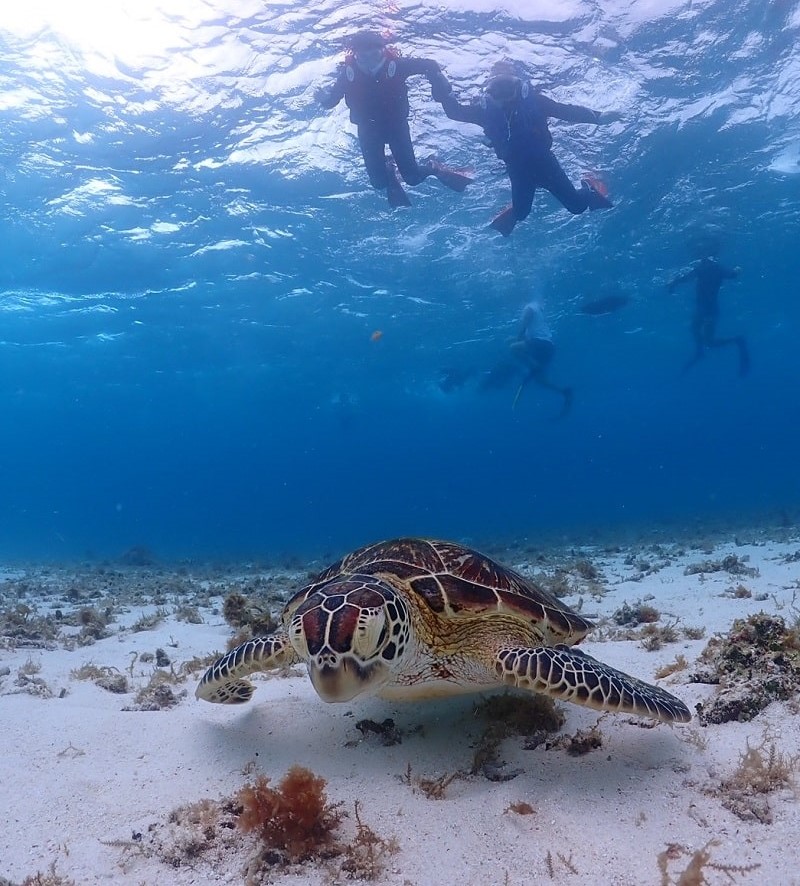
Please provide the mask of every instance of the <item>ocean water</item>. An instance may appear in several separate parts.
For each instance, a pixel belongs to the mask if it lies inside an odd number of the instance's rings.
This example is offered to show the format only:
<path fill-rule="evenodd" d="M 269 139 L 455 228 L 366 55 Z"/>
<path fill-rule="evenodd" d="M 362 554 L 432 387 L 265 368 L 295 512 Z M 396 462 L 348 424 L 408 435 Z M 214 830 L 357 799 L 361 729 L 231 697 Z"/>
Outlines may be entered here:
<path fill-rule="evenodd" d="M 162 558 L 332 554 L 383 537 L 407 533 L 464 539 L 565 537 L 587 540 L 602 532 L 690 525 L 700 520 L 784 522 L 800 515 L 797 244 L 800 240 L 800 5 L 789 0 L 729 2 L 535 0 L 365 3 L 234 0 L 32 0 L 0 9 L 0 216 L 0 557 L 113 557 L 138 544 Z M 345 106 L 321 112 L 312 94 L 332 76 L 348 35 L 364 26 L 383 30 L 405 54 L 437 58 L 461 97 L 476 96 L 498 58 L 515 59 L 538 87 L 558 100 L 624 112 L 623 122 L 602 128 L 553 122 L 554 151 L 574 182 L 588 168 L 603 175 L 616 208 L 572 218 L 548 193 L 538 193 L 532 214 L 506 241 L 486 226 L 511 195 L 506 176 L 476 128 L 447 121 L 423 80 L 413 85 L 411 126 L 419 152 L 475 172 L 465 194 L 452 193 L 432 179 L 411 190 L 412 208 L 393 211 L 368 185 Z M 747 336 L 752 372 L 740 379 L 732 348 L 711 353 L 688 372 L 692 287 L 666 295 L 666 282 L 693 259 L 702 238 L 717 243 L 721 262 L 742 267 L 741 277 L 722 286 L 719 334 Z M 574 389 L 574 409 L 560 420 L 558 396 L 530 385 L 512 409 L 516 384 L 482 392 L 480 381 L 505 358 L 521 307 L 534 296 L 543 302 L 558 345 L 551 378 Z M 578 310 L 586 300 L 617 294 L 630 300 L 614 314 L 587 317 Z M 453 369 L 467 376 L 463 386 L 443 392 L 442 373 Z"/>

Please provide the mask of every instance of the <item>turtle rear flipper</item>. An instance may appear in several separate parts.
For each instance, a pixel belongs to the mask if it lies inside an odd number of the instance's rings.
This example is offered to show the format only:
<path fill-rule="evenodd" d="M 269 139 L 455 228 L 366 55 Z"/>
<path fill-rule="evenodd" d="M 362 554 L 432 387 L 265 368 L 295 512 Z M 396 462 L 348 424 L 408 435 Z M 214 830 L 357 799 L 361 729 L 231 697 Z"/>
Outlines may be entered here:
<path fill-rule="evenodd" d="M 668 722 L 690 722 L 691 713 L 684 703 L 665 690 L 634 678 L 603 663 L 575 648 L 560 643 L 552 647 L 518 648 L 504 648 L 498 652 L 495 666 L 498 676 L 507 684 L 599 710 L 620 713 L 629 713 Z"/>
<path fill-rule="evenodd" d="M 213 703 L 238 704 L 249 701 L 255 690 L 253 684 L 243 678 L 255 672 L 272 670 L 286 667 L 299 661 L 286 633 L 280 633 L 264 637 L 251 639 L 241 644 L 219 659 L 206 671 L 196 689 L 196 698 Z"/>

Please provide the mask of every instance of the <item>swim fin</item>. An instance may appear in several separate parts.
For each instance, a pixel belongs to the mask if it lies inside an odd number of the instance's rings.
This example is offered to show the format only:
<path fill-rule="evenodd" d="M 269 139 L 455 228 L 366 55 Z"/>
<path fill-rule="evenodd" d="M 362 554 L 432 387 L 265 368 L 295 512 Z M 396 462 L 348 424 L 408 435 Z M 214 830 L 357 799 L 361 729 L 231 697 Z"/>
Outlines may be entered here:
<path fill-rule="evenodd" d="M 610 199 L 608 189 L 604 182 L 599 178 L 586 172 L 582 177 L 581 181 L 582 187 L 590 192 L 588 196 L 588 207 L 590 211 L 601 209 L 613 208 L 614 205 Z"/>
<path fill-rule="evenodd" d="M 394 185 L 390 185 L 387 189 L 387 196 L 389 204 L 394 208 L 401 207 L 410 207 L 411 203 L 410 199 L 402 186 L 398 182 Z"/>
<path fill-rule="evenodd" d="M 490 226 L 506 237 L 510 235 L 516 223 L 513 211 L 513 204 L 510 204 L 492 219 Z"/>
<path fill-rule="evenodd" d="M 430 160 L 430 166 L 434 176 L 443 184 L 447 187 L 457 192 L 463 192 L 468 185 L 473 181 L 472 176 L 466 173 L 444 165 L 435 160 Z"/>
<path fill-rule="evenodd" d="M 390 205 L 395 208 L 400 207 L 407 207 L 411 206 L 411 202 L 400 181 L 396 168 L 393 163 L 387 163 L 387 173 L 388 177 L 387 192 L 387 198 Z"/>

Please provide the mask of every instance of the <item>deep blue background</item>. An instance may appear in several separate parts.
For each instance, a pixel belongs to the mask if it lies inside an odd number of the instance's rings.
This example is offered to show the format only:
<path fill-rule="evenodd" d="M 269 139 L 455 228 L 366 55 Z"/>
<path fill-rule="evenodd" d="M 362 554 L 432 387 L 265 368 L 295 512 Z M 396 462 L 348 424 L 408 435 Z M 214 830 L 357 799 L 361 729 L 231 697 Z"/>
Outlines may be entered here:
<path fill-rule="evenodd" d="M 113 57 L 114 75 L 52 27 L 26 32 L 0 20 L 3 232 L 0 248 L 0 557 L 114 556 L 139 543 L 165 558 L 337 553 L 382 536 L 411 532 L 480 540 L 562 534 L 582 540 L 623 527 L 683 526 L 696 520 L 771 522 L 798 516 L 800 504 L 798 370 L 798 116 L 795 4 L 744 4 L 732 23 L 725 3 L 667 4 L 645 22 L 612 5 L 528 21 L 525 14 L 475 14 L 456 5 L 403 7 L 375 21 L 367 7 L 332 2 L 299 14 L 292 4 L 240 17 L 229 0 L 213 22 L 172 21 L 191 47 L 165 47 L 163 59 Z M 475 171 L 475 183 L 462 197 L 429 182 L 414 190 L 412 210 L 391 212 L 367 186 L 346 112 L 319 113 L 309 98 L 340 58 L 343 36 L 361 23 L 385 27 L 407 52 L 438 57 L 461 94 L 473 94 L 498 54 L 520 59 L 536 83 L 561 100 L 624 110 L 625 124 L 608 128 L 554 125 L 555 151 L 574 180 L 588 166 L 602 171 L 618 204 L 612 212 L 571 218 L 545 193 L 508 242 L 486 230 L 486 222 L 508 199 L 507 181 L 473 128 L 449 124 L 420 86 L 411 123 L 422 148 Z M 753 372 L 738 379 L 734 352 L 719 351 L 687 373 L 691 287 L 667 296 L 664 283 L 692 259 L 694 237 L 716 237 L 723 263 L 742 266 L 741 278 L 723 287 L 721 334 L 747 334 Z M 559 345 L 552 377 L 575 388 L 575 409 L 561 422 L 553 394 L 529 388 L 512 411 L 514 388 L 479 393 L 480 376 L 505 357 L 517 314 L 533 293 L 544 301 Z M 615 315 L 587 318 L 577 308 L 586 299 L 620 292 L 631 302 Z M 473 371 L 464 388 L 445 395 L 436 385 L 443 367 Z M 188 57 L 208 70 L 177 75 L 174 66 Z"/>

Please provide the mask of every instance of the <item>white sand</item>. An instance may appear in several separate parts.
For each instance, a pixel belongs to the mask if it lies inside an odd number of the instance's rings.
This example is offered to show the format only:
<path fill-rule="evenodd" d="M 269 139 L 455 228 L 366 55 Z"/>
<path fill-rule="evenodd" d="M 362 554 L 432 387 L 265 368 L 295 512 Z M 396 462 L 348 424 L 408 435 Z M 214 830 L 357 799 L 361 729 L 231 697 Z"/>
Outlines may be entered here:
<path fill-rule="evenodd" d="M 359 799 L 361 819 L 382 837 L 398 842 L 377 882 L 389 884 L 526 884 L 530 883 L 645 884 L 678 883 L 697 850 L 707 847 L 712 864 L 740 869 L 703 868 L 704 880 L 687 877 L 679 882 L 800 884 L 800 805 L 791 787 L 768 794 L 773 823 L 742 820 L 723 806 L 718 786 L 734 772 L 746 747 L 774 744 L 783 755 L 800 755 L 800 724 L 794 703 L 774 703 L 750 722 L 646 728 L 629 716 L 603 715 L 564 703 L 564 736 L 600 721 L 602 748 L 571 757 L 562 746 L 523 749 L 523 738 L 512 736 L 501 745 L 501 760 L 522 772 L 505 783 L 469 774 L 475 741 L 485 727 L 473 714 L 477 697 L 399 706 L 368 698 L 340 706 L 321 703 L 300 668 L 286 678 L 261 678 L 253 701 L 241 707 L 213 706 L 194 699 L 196 676 L 174 688 L 189 692 L 174 708 L 162 711 L 122 711 L 135 694 L 117 695 L 71 676 L 71 671 L 89 662 L 129 674 L 133 691 L 147 683 L 155 666 L 138 662 L 128 671 L 134 653 L 164 648 L 174 665 L 225 647 L 231 631 L 218 614 L 203 610 L 204 624 L 188 624 L 170 615 L 152 631 L 132 632 L 127 626 L 155 607 L 139 605 L 111 625 L 113 636 L 74 651 L 15 648 L 5 640 L 0 656 L 0 740 L 0 875 L 15 883 L 50 868 L 79 884 L 176 884 L 241 883 L 253 841 L 229 831 L 229 846 L 204 853 L 176 868 L 154 854 L 155 842 L 171 840 L 166 818 L 180 805 L 231 795 L 260 772 L 277 783 L 293 763 L 305 766 L 326 779 L 328 796 L 350 813 L 339 829 L 345 843 L 354 834 L 353 802 Z M 607 594 L 600 599 L 583 598 L 583 613 L 607 618 L 624 603 L 648 598 L 662 612 L 661 625 L 679 617 L 682 625 L 706 627 L 706 639 L 678 641 L 648 652 L 638 640 L 587 639 L 583 647 L 594 656 L 651 682 L 657 669 L 683 654 L 692 666 L 713 632 L 727 632 L 735 618 L 762 611 L 795 620 L 800 563 L 785 561 L 800 542 L 767 540 L 745 545 L 719 543 L 710 553 L 666 544 L 659 554 L 642 545 L 609 555 L 587 547 L 579 553 L 600 568 Z M 317 884 L 348 881 L 335 859 L 272 870 L 266 883 Z M 760 575 L 740 578 L 721 572 L 685 576 L 685 565 L 728 555 L 747 556 Z M 392 717 L 405 734 L 401 743 L 390 747 L 356 729 L 356 720 Z M 659 681 L 690 705 L 714 697 L 716 686 L 686 683 L 686 670 Z M 15 683 L 19 670 L 31 661 L 54 697 L 37 697 Z M 466 772 L 448 785 L 442 799 L 428 799 L 415 780 Z M 625 558 L 662 563 L 667 553 L 672 564 L 643 577 Z M 719 596 L 740 583 L 752 592 L 750 599 Z M 656 859 L 673 843 L 665 878 Z M 521 555 L 510 553 L 506 564 L 527 568 Z M 521 815 L 508 808 L 524 801 L 533 813 Z M 577 606 L 579 593 L 565 599 Z"/>

